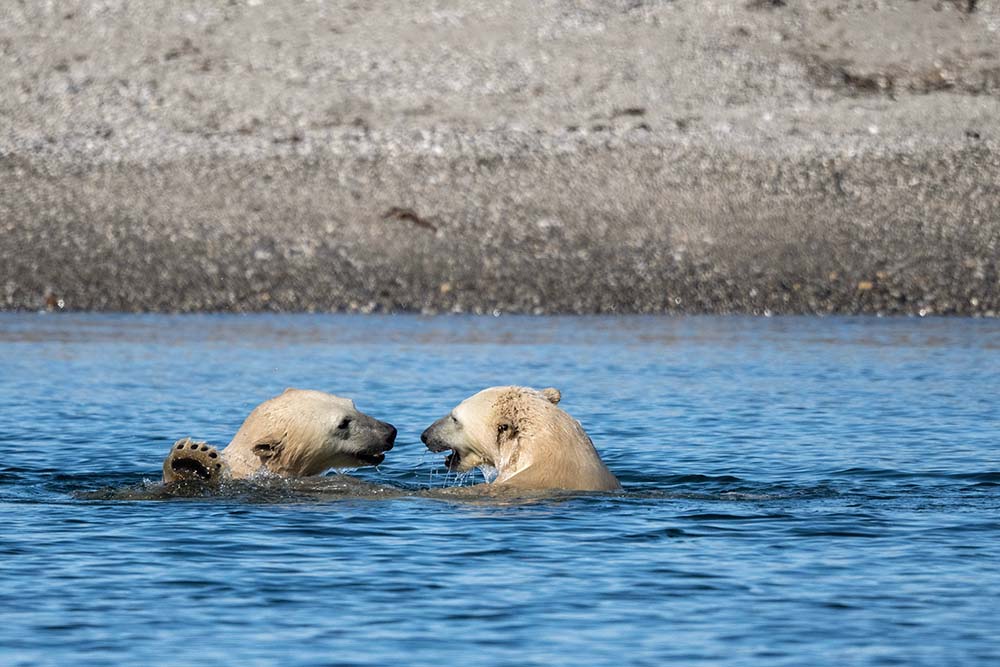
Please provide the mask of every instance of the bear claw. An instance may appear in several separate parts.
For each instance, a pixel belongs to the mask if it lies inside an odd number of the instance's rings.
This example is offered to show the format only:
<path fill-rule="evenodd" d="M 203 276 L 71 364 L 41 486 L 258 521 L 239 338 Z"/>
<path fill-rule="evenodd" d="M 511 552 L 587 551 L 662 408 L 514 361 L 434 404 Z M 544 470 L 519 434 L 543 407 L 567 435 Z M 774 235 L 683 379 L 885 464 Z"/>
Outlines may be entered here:
<path fill-rule="evenodd" d="M 217 449 L 203 442 L 197 442 L 189 438 L 184 438 L 175 442 L 163 464 L 163 481 L 166 483 L 184 480 L 197 480 L 210 483 L 218 482 L 222 476 L 223 468 L 223 461 Z"/>

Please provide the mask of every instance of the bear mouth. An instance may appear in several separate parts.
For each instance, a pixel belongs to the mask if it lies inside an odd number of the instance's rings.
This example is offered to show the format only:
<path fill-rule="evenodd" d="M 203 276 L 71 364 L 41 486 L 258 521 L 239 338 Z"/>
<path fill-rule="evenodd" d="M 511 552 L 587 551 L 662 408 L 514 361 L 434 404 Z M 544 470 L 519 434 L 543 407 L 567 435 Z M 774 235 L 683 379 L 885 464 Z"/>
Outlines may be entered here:
<path fill-rule="evenodd" d="M 450 454 L 446 457 L 444 461 L 446 468 L 450 471 L 455 471 L 460 467 L 462 455 L 456 450 L 452 450 Z"/>
<path fill-rule="evenodd" d="M 444 461 L 446 468 L 451 471 L 457 470 L 461 463 L 462 456 L 460 452 L 456 449 L 449 447 L 443 442 L 433 437 L 429 437 L 426 431 L 421 437 L 428 450 L 434 453 L 449 452 Z"/>
<path fill-rule="evenodd" d="M 385 459 L 385 455 L 381 453 L 374 454 L 358 454 L 354 456 L 364 465 L 376 466 L 382 463 Z"/>

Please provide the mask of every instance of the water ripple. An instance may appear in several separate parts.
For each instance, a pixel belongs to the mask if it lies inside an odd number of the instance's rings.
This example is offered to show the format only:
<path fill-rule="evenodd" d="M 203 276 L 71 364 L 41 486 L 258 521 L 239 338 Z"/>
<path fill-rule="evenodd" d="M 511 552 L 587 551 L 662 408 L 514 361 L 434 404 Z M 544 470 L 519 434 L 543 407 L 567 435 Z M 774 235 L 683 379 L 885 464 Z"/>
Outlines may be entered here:
<path fill-rule="evenodd" d="M 1000 398 L 999 323 L 990 321 L 822 318 L 461 318 L 300 316 L 0 316 L 0 663 L 14 665 L 222 664 L 367 665 L 467 662 L 478 665 L 663 665 L 986 665 L 1000 652 L 996 638 L 1000 531 Z M 422 428 L 477 388 L 502 383 L 560 386 L 564 407 L 580 420 L 625 488 L 619 493 L 495 494 L 478 475 L 451 475 L 418 441 Z M 161 460 L 175 438 L 189 434 L 223 446 L 253 405 L 287 386 L 306 386 L 351 395 L 361 408 L 398 426 L 397 446 L 381 467 L 321 478 L 232 482 L 218 489 L 159 483 Z"/>

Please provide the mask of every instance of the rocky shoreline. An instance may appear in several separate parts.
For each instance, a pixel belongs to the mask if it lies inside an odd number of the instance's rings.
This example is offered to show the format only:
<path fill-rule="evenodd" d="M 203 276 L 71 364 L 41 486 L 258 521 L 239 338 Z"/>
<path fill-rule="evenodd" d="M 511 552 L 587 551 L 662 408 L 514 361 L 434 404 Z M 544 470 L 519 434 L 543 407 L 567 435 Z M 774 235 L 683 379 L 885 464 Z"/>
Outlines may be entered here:
<path fill-rule="evenodd" d="M 438 2 L 421 10 L 334 3 L 306 9 L 293 2 L 149 4 L 137 9 L 96 1 L 75 3 L 73 12 L 21 7 L 0 28 L 0 84 L 18 93 L 0 102 L 0 308 L 7 310 L 477 312 L 577 313 L 678 312 L 951 314 L 996 316 L 1000 309 L 1000 16 L 996 3 L 874 2 L 865 10 L 826 3 L 547 2 L 535 3 Z"/>

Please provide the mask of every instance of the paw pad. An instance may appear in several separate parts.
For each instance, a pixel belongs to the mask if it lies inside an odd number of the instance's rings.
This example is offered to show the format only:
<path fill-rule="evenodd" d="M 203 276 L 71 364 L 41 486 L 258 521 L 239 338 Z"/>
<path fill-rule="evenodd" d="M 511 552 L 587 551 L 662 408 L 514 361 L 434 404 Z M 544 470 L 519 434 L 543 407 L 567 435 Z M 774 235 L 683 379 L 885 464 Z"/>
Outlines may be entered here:
<path fill-rule="evenodd" d="M 185 480 L 198 480 L 204 482 L 216 482 L 220 480 L 224 467 L 222 459 L 217 449 L 203 442 L 196 442 L 187 437 L 174 444 L 164 462 L 163 469 L 163 482 L 171 482 Z"/>

